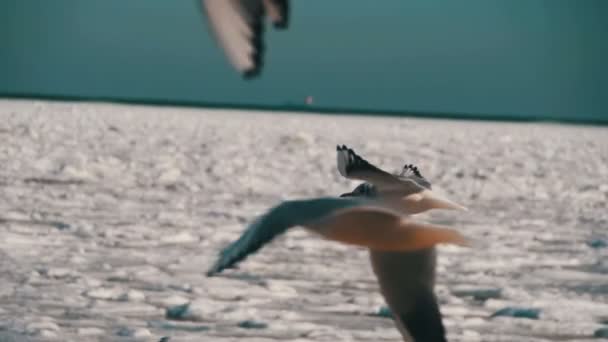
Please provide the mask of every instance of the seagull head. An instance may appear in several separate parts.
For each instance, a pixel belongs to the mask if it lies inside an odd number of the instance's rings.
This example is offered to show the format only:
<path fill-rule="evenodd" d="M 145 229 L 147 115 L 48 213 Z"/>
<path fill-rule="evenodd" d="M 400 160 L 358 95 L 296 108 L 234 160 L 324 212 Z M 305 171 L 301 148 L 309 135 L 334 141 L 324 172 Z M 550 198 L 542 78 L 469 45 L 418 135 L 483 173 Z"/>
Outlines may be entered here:
<path fill-rule="evenodd" d="M 340 195 L 340 197 L 373 197 L 376 195 L 376 191 L 373 185 L 369 183 L 366 182 L 359 185 L 351 192 L 345 193 Z"/>

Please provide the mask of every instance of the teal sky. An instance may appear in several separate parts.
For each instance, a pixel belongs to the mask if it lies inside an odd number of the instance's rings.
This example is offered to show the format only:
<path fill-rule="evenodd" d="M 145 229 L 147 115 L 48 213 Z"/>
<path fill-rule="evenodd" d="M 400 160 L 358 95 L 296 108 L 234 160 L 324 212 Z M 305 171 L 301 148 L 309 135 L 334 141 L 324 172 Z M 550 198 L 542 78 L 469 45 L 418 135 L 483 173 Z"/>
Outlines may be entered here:
<path fill-rule="evenodd" d="M 0 93 L 30 93 L 56 95 L 159 99 L 270 105 L 301 104 L 307 95 L 313 95 L 318 106 L 386 110 L 460 112 L 476 114 L 557 117 L 608 120 L 608 1 L 602 0 L 292 0 L 291 26 L 288 31 L 277 32 L 269 27 L 266 36 L 266 64 L 261 78 L 245 82 L 233 70 L 211 37 L 194 0 L 52 0 L 5 0 L 0 3 Z"/>

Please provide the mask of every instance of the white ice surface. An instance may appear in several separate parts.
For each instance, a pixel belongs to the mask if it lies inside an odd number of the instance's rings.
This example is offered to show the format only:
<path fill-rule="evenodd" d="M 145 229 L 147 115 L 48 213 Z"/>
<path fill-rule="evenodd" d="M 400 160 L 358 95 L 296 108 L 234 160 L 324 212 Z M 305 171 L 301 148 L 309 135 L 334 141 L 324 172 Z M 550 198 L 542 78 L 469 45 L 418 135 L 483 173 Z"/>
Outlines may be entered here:
<path fill-rule="evenodd" d="M 451 341 L 591 341 L 594 332 L 608 324 L 608 248 L 591 248 L 586 242 L 593 238 L 608 239 L 608 129 L 602 127 L 339 116 L 327 116 L 98 104 L 0 100 L 0 329 L 27 335 L 31 340 L 104 341 L 158 340 L 162 336 L 172 336 L 171 341 L 236 341 L 243 336 L 248 341 L 397 341 L 400 337 L 389 319 L 372 316 L 383 303 L 364 250 L 331 243 L 297 230 L 281 237 L 222 278 L 207 278 L 203 275 L 222 246 L 238 236 L 248 221 L 281 199 L 339 194 L 351 190 L 357 183 L 340 178 L 335 166 L 335 144 L 347 144 L 370 161 L 396 172 L 406 163 L 417 164 L 423 174 L 453 200 L 470 208 L 469 213 L 431 213 L 420 218 L 457 227 L 476 242 L 473 248 L 440 247 L 437 291 Z M 489 316 L 503 307 L 540 308 L 539 320 Z M 166 307 L 192 302 L 191 321 L 166 321 Z M 267 323 L 267 329 L 243 329 L 237 325 L 246 320 Z"/>

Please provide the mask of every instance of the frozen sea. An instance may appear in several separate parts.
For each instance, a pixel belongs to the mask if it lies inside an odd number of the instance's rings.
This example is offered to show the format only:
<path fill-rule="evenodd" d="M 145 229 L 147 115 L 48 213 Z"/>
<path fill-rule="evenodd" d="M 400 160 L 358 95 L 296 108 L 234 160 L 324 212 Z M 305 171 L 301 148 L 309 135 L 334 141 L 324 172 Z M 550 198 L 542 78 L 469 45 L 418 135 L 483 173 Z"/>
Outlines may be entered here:
<path fill-rule="evenodd" d="M 348 144 L 366 159 L 390 171 L 398 171 L 404 163 L 413 163 L 447 197 L 470 208 L 468 212 L 430 212 L 419 219 L 455 227 L 474 242 L 471 248 L 440 246 L 437 291 L 450 341 L 540 342 L 545 341 L 596 341 L 608 335 L 608 127 L 558 125 L 547 123 L 510 123 L 236 111 L 89 103 L 0 100 L 0 341 L 156 341 L 166 336 L 168 341 L 400 341 L 400 337 L 391 320 L 377 314 L 384 304 L 364 249 L 324 241 L 301 230 L 290 231 L 241 264 L 239 268 L 210 279 L 204 275 L 221 247 L 235 239 L 255 216 L 284 199 L 333 195 L 349 191 L 358 183 L 340 178 L 335 166 L 335 145 Z M 176 310 L 189 303 L 187 317 L 178 320 L 167 316 L 167 309 Z M 527 317 L 493 316 L 505 309 L 517 309 Z"/>

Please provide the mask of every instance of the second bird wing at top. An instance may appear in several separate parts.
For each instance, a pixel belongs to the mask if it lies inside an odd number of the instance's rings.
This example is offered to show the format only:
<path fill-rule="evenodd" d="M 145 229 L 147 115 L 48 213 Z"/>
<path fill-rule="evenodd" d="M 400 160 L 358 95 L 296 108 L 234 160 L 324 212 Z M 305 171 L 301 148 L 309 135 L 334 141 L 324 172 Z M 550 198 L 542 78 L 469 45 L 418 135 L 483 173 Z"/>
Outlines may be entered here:
<path fill-rule="evenodd" d="M 337 153 L 337 163 L 340 174 L 346 178 L 364 181 L 372 184 L 377 188 L 379 192 L 398 192 L 403 196 L 421 192 L 430 188 L 430 183 L 421 176 L 417 168 L 412 165 L 405 165 L 401 175 L 394 175 L 379 168 L 367 161 L 345 145 L 341 145 L 336 147 Z"/>
<path fill-rule="evenodd" d="M 267 15 L 277 28 L 284 29 L 288 27 L 289 15 L 289 2 L 285 0 L 200 0 L 203 11 L 206 15 L 209 26 L 214 37 L 223 50 L 231 64 L 241 73 L 244 78 L 251 78 L 257 76 L 260 72 L 263 64 L 264 44 L 264 20 Z"/>
<path fill-rule="evenodd" d="M 343 194 L 340 197 L 358 197 L 362 196 L 374 199 L 385 206 L 406 214 L 414 214 L 433 209 L 467 210 L 466 208 L 449 200 L 439 197 L 432 192 L 430 182 L 422 176 L 417 167 L 411 164 L 405 164 L 400 175 L 394 175 L 377 167 L 361 157 L 350 148 L 340 144 L 337 148 L 337 167 L 340 174 L 346 178 L 365 181 L 351 192 Z"/>

